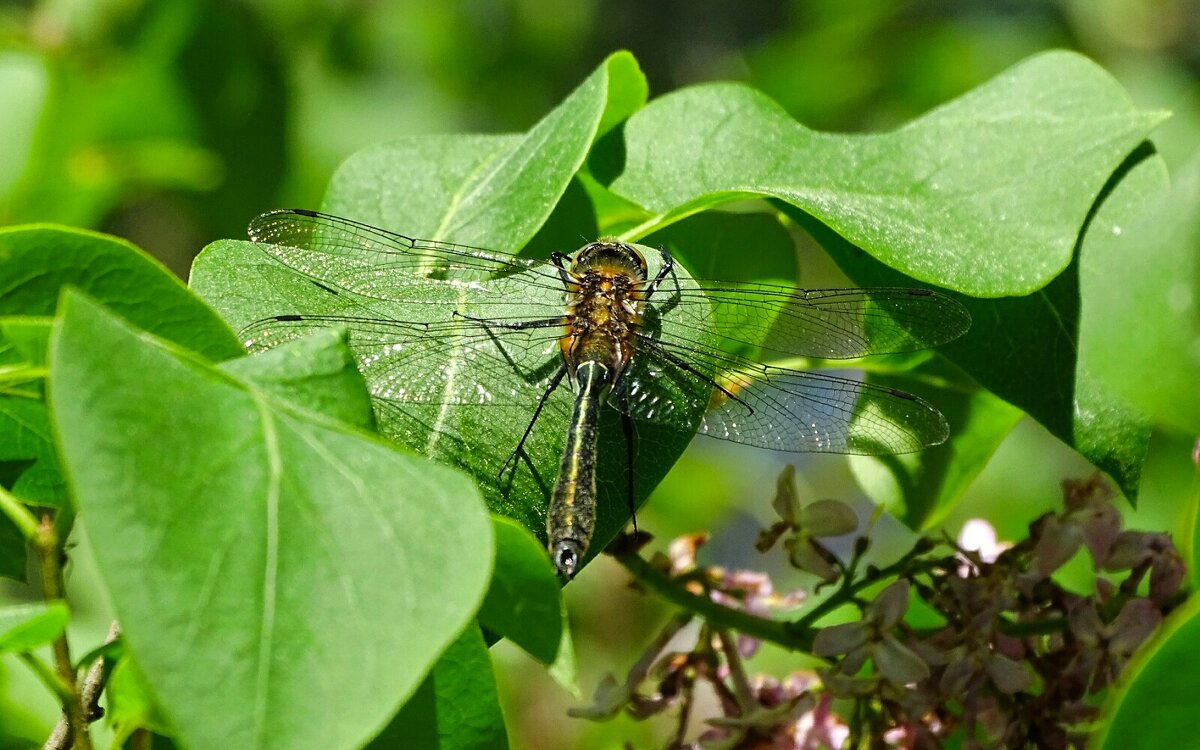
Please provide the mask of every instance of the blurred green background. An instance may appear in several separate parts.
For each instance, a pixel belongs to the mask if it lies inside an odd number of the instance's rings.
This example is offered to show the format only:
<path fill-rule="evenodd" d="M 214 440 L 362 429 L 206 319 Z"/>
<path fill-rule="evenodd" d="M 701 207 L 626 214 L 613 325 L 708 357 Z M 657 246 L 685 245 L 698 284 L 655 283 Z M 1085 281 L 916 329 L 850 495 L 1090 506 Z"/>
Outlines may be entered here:
<path fill-rule="evenodd" d="M 630 48 L 640 62 L 655 96 L 696 81 L 745 80 L 770 94 L 803 123 L 815 129 L 860 132 L 890 129 L 973 87 L 1038 50 L 1076 48 L 1101 63 L 1122 82 L 1138 105 L 1176 113 L 1153 139 L 1170 167 L 1179 166 L 1200 143 L 1200 4 L 1183 0 L 1032 0 L 909 2 L 886 0 L 688 0 L 421 2 L 51 0 L 0 3 L 0 225 L 47 221 L 100 229 L 130 239 L 185 277 L 192 256 L 212 239 L 241 237 L 251 216 L 278 206 L 317 207 L 336 165 L 362 147 L 404 135 L 468 131 L 501 132 L 527 129 L 613 50 Z M 811 583 L 756 555 L 747 542 L 768 521 L 775 476 L 791 456 L 696 441 L 639 518 L 662 542 L 679 533 L 710 529 L 715 535 L 703 559 L 727 565 L 772 569 L 782 589 Z M 952 534 L 970 516 L 992 519 L 1003 537 L 1020 536 L 1031 519 L 1059 503 L 1058 481 L 1091 473 L 1087 464 L 1027 419 L 1014 431 L 945 526 Z M 624 573 L 602 558 L 567 589 L 585 693 L 604 671 L 627 669 L 665 611 L 627 587 Z M 577 702 L 520 652 L 503 644 L 493 649 L 514 747 L 609 747 L 619 738 L 641 744 L 662 731 L 622 719 L 604 726 L 566 719 L 565 708 Z M 1152 442 L 1139 509 L 1128 514 L 1131 526 L 1169 531 L 1181 527 L 1176 512 L 1194 481 L 1188 440 L 1163 434 Z M 55 706 L 19 664 L 5 660 L 0 673 L 0 735 L 44 736 Z M 108 618 L 82 548 L 70 573 L 79 653 L 101 640 Z M 836 497 L 865 503 L 842 456 L 800 457 L 801 498 Z M 801 238 L 801 284 L 827 279 L 831 264 Z M 768 650 L 755 665 L 782 676 L 797 665 Z M 34 595 L 22 586 L 1 584 L 0 601 L 22 600 Z"/>

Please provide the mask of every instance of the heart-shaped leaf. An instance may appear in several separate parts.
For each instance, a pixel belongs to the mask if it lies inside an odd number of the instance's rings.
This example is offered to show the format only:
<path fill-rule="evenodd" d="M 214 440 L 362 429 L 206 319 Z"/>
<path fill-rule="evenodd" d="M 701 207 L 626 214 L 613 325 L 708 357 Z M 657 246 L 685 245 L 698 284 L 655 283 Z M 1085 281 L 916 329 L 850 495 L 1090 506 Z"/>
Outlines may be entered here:
<path fill-rule="evenodd" d="M 193 748 L 348 748 L 360 746 L 385 724 L 476 610 L 488 580 L 492 556 L 490 523 L 475 490 L 463 476 L 349 431 L 324 416 L 296 409 L 253 382 L 220 371 L 137 330 L 82 295 L 67 293 L 51 349 L 50 404 L 67 476 L 130 652 L 182 743 Z"/>

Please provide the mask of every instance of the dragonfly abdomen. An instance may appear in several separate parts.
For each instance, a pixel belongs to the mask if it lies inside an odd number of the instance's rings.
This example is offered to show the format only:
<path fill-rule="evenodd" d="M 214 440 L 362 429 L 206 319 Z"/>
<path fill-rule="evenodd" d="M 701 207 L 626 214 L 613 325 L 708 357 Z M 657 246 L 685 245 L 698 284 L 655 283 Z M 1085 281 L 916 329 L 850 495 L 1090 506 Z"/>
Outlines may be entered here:
<path fill-rule="evenodd" d="M 551 498 L 547 516 L 547 532 L 551 557 L 560 574 L 570 579 L 581 562 L 594 530 L 596 511 L 596 464 L 599 410 L 612 384 L 612 373 L 605 364 L 591 359 L 579 364 L 575 371 L 577 393 L 562 463 Z"/>

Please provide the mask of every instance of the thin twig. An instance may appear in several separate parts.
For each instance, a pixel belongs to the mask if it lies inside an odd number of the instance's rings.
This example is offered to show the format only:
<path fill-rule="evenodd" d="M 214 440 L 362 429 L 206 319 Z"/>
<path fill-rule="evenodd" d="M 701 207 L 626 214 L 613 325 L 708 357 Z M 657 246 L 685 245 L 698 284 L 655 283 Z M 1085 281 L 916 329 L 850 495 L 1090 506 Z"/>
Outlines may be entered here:
<path fill-rule="evenodd" d="M 752 637 L 768 641 L 792 650 L 809 650 L 814 633 L 797 632 L 787 623 L 760 617 L 719 604 L 706 595 L 693 593 L 681 585 L 677 581 L 656 568 L 637 554 L 622 553 L 613 556 L 641 582 L 669 601 L 688 611 L 704 617 L 715 626 L 731 629 Z"/>
<path fill-rule="evenodd" d="M 80 701 L 87 721 L 91 722 L 100 718 L 103 714 L 98 705 L 104 686 L 111 671 L 111 660 L 102 654 L 90 667 L 79 687 Z M 70 745 L 71 727 L 68 715 L 64 711 L 50 736 L 42 750 L 64 750 Z M 121 635 L 118 621 L 113 621 L 104 642 L 106 644 L 114 642 Z"/>
<path fill-rule="evenodd" d="M 736 636 L 731 635 L 729 631 L 718 627 L 715 631 L 721 645 L 721 650 L 724 656 L 734 688 L 734 692 L 740 711 L 740 716 L 745 717 L 757 703 L 752 690 L 736 645 Z"/>

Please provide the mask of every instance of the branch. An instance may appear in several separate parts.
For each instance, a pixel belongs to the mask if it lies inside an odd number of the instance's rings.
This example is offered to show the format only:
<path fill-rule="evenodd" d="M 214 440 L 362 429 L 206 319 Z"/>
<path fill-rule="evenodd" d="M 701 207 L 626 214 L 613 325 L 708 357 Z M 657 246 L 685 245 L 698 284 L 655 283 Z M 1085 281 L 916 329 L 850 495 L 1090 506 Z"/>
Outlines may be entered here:
<path fill-rule="evenodd" d="M 821 618 L 845 604 L 853 601 L 859 592 L 889 577 L 908 571 L 916 558 L 930 550 L 928 540 L 919 540 L 912 549 L 895 562 L 883 568 L 869 570 L 868 574 L 857 580 L 847 577 L 835 592 L 795 621 L 781 621 L 761 617 L 725 606 L 714 601 L 706 594 L 694 594 L 680 580 L 667 575 L 634 552 L 608 550 L 610 554 L 640 582 L 677 606 L 703 617 L 717 629 L 730 629 L 751 637 L 770 642 L 793 651 L 811 652 L 813 641 L 818 630 L 816 624 Z"/>
<path fill-rule="evenodd" d="M 55 668 L 68 693 L 64 702 L 64 711 L 69 723 L 70 733 L 74 738 L 77 750 L 92 750 L 92 744 L 87 729 L 87 721 L 84 709 L 79 699 L 79 692 L 76 686 L 76 671 L 72 665 L 66 629 L 51 642 Z M 49 513 L 45 513 L 37 527 L 37 532 L 34 540 L 41 566 L 43 594 L 48 602 L 65 600 L 61 563 L 62 553 L 52 517 Z"/>
<path fill-rule="evenodd" d="M 90 667 L 79 688 L 80 702 L 87 722 L 92 722 L 102 717 L 104 712 L 98 705 L 101 694 L 111 670 L 111 660 L 102 654 Z M 71 745 L 71 723 L 65 712 L 60 718 L 48 740 L 43 746 L 43 750 L 65 750 Z M 104 642 L 106 645 L 118 639 L 120 635 L 119 625 L 115 620 L 111 625 Z"/>

